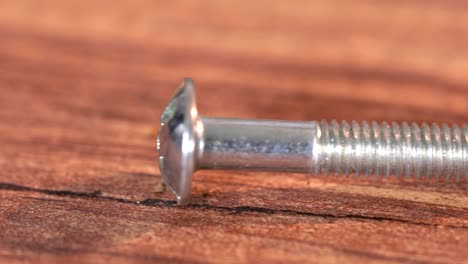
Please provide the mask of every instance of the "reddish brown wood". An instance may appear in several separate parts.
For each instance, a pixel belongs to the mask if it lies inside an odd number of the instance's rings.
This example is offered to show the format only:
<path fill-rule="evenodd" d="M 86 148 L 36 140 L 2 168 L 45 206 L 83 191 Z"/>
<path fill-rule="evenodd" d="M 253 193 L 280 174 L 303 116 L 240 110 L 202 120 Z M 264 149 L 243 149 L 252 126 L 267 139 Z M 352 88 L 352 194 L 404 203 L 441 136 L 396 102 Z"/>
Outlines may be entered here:
<path fill-rule="evenodd" d="M 332 119 L 392 121 L 468 122 L 468 13 L 464 1 L 266 1 L 204 1 L 185 3 L 170 1 L 27 1 L 7 0 L 0 3 L 0 261 L 6 263 L 92 262 L 96 263 L 157 262 L 235 262 L 402 263 L 468 263 L 468 183 L 360 180 L 295 174 L 201 171 L 195 175 L 193 205 L 186 207 L 176 207 L 169 192 L 160 190 L 161 180 L 156 163 L 155 139 L 160 111 L 184 76 L 192 76 L 196 81 L 199 107 L 202 115 L 297 120 Z"/>

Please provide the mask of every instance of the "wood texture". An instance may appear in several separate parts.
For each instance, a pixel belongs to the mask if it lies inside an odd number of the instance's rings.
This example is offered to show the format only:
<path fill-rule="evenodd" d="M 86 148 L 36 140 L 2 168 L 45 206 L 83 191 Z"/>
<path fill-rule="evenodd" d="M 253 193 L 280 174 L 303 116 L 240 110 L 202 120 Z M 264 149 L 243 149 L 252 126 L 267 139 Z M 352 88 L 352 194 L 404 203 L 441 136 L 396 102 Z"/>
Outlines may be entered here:
<path fill-rule="evenodd" d="M 29 1 L 5 0 L 0 2 L 0 259 L 4 263 L 90 262 L 95 263 L 213 262 L 290 263 L 468 263 L 468 183 L 360 180 L 296 174 L 201 171 L 194 178 L 194 203 L 186 207 L 176 206 L 170 193 L 161 189 L 161 180 L 156 163 L 155 141 L 160 111 L 184 76 L 192 76 L 196 81 L 200 113 L 212 116 L 299 120 L 332 119 L 464 123 L 468 121 L 468 5 L 463 1 L 274 1 L 260 0 L 244 2 L 234 1 Z"/>

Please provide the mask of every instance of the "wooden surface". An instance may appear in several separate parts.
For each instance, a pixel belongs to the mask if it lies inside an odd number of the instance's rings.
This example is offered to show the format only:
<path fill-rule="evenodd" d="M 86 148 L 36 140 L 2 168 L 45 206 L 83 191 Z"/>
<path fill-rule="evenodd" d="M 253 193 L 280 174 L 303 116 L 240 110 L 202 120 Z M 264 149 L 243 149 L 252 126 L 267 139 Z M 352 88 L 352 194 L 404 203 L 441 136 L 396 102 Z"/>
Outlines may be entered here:
<path fill-rule="evenodd" d="M 0 2 L 0 259 L 2 263 L 49 262 L 136 263 L 175 262 L 328 263 L 468 263 L 468 183 L 360 180 L 296 174 L 201 171 L 195 175 L 193 204 L 187 207 L 176 206 L 170 193 L 161 189 L 161 179 L 156 163 L 155 140 L 160 112 L 184 76 L 191 76 L 196 80 L 200 113 L 213 116 L 299 120 L 331 119 L 393 121 L 468 122 L 468 5 L 463 1 L 281 1 L 259 0 L 242 3 L 238 1 L 33 1 L 5 0 Z"/>

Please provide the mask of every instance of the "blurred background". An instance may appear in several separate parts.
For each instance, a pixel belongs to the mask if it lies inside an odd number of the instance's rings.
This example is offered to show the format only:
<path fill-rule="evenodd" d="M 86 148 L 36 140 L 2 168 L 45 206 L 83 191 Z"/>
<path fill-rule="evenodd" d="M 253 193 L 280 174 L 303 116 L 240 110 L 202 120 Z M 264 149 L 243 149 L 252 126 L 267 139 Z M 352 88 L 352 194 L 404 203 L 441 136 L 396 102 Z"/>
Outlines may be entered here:
<path fill-rule="evenodd" d="M 238 117 L 308 120 L 321 118 L 430 121 L 463 121 L 467 111 L 466 85 L 468 81 L 468 18 L 464 1 L 295 1 L 291 2 L 263 0 L 243 2 L 233 1 L 44 1 L 5 0 L 0 2 L 0 15 L 2 90 L 12 96 L 34 89 L 37 93 L 33 104 L 21 107 L 21 112 L 38 107 L 45 97 L 57 113 L 68 108 L 90 116 L 109 115 L 127 120 L 137 119 L 150 124 L 156 120 L 162 106 L 184 77 L 192 77 L 196 82 L 200 108 L 202 114 Z M 8 81 L 21 83 L 17 86 L 5 85 Z"/>

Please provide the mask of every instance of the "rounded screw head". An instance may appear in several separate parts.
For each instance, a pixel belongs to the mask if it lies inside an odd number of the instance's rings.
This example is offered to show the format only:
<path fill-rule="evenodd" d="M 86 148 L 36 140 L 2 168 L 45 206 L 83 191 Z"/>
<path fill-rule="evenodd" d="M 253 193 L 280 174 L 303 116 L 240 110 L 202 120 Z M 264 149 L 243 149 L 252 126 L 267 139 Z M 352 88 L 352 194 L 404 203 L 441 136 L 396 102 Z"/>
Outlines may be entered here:
<path fill-rule="evenodd" d="M 159 155 L 159 165 L 161 174 L 165 183 L 175 195 L 179 204 L 186 204 L 190 200 L 192 180 L 192 174 L 195 169 L 195 155 L 197 138 L 194 131 L 196 123 L 198 119 L 198 112 L 196 108 L 194 82 L 189 78 L 185 78 L 178 90 L 164 110 L 161 116 L 161 126 L 157 141 L 157 147 Z"/>

